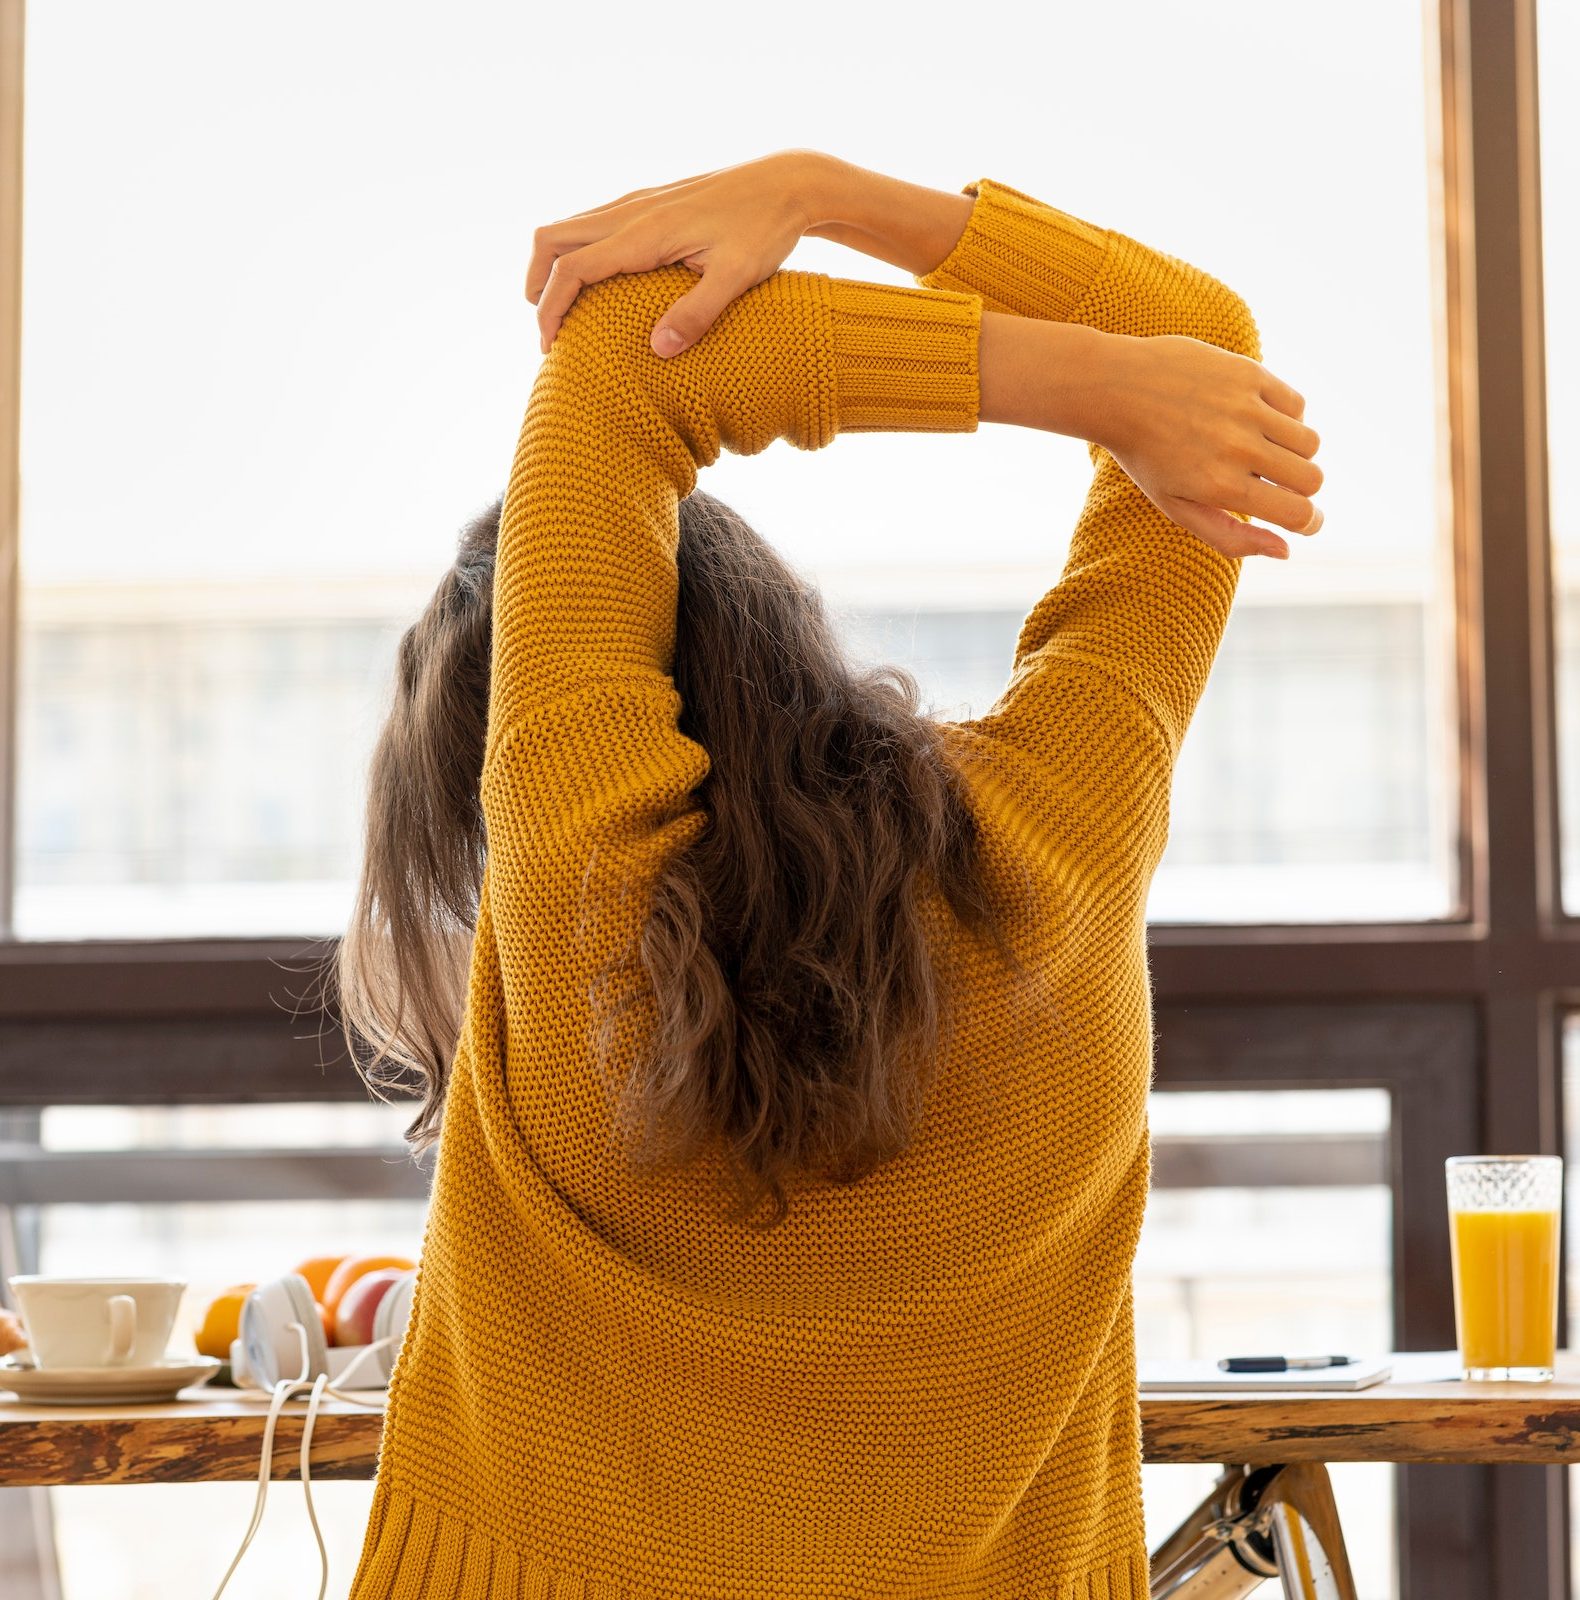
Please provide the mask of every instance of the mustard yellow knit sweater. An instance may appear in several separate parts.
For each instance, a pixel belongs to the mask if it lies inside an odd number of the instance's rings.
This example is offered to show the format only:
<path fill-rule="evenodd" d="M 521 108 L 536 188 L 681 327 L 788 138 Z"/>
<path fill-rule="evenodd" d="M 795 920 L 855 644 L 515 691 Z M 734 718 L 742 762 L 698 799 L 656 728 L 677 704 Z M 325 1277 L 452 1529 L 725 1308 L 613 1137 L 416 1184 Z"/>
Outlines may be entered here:
<path fill-rule="evenodd" d="M 489 845 L 464 1032 L 455 1059 L 410 1324 L 392 1380 L 375 1493 L 351 1600 L 1144 1600 L 1147 1589 L 1130 1272 L 1149 1184 L 1150 995 L 1144 943 L 1144 896 L 1165 840 L 1171 769 L 1230 611 L 1238 565 L 1167 521 L 1101 448 L 1062 579 L 1030 609 L 1003 695 L 984 716 L 950 726 L 1014 943 L 1033 980 L 1017 988 L 987 949 L 939 917 L 936 959 L 964 1006 L 914 1148 L 857 1185 L 801 1192 L 781 1227 L 762 1234 L 722 1222 L 712 1166 L 641 1180 L 621 1171 L 590 1051 L 588 977 L 631 932 L 661 861 L 697 835 L 707 751 L 678 731 L 672 661 L 679 503 L 723 449 L 823 448 L 844 431 L 975 431 L 981 311 L 1076 321 L 1131 335 L 1186 334 L 1259 358 L 1257 331 L 1244 300 L 1194 267 L 983 178 L 962 238 L 936 270 L 902 287 L 783 269 L 737 299 L 700 343 L 668 362 L 649 352 L 650 327 L 696 279 L 676 265 L 583 289 L 537 374 L 509 480 L 497 566 L 491 718 L 482 788 Z M 625 887 L 624 913 L 594 913 Z"/>

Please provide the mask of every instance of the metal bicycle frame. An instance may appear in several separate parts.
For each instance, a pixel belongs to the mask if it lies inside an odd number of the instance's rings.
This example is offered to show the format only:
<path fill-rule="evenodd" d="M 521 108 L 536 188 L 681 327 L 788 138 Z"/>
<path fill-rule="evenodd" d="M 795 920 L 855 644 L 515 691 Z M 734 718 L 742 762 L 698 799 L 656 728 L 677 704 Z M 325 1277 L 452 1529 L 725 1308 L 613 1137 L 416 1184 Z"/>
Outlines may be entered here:
<path fill-rule="evenodd" d="M 1227 1465 L 1208 1494 L 1151 1556 L 1150 1600 L 1231 1600 L 1254 1593 L 1270 1578 L 1280 1579 L 1285 1600 L 1357 1600 L 1327 1469 L 1320 1462 L 1259 1467 Z"/>

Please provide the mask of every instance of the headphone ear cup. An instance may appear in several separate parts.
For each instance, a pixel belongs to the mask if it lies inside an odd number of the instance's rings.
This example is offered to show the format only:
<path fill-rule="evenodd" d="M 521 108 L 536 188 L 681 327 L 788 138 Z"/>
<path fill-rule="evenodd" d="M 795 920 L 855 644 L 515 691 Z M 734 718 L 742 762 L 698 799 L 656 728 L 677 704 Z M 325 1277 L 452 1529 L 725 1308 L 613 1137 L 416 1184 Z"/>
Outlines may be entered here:
<path fill-rule="evenodd" d="M 375 1313 L 373 1331 L 374 1340 L 392 1336 L 396 1342 L 380 1351 L 378 1357 L 385 1382 L 390 1380 L 410 1320 L 417 1273 L 414 1268 L 396 1281 L 381 1301 Z"/>
<path fill-rule="evenodd" d="M 308 1377 L 316 1378 L 328 1372 L 328 1346 L 318 1305 L 308 1282 L 301 1274 L 291 1273 L 282 1280 L 292 1301 L 294 1318 L 306 1328 L 309 1368 Z M 293 1370 L 299 1359 L 300 1347 L 294 1330 L 287 1329 L 292 1340 Z"/>
<path fill-rule="evenodd" d="M 268 1390 L 282 1378 L 297 1378 L 301 1364 L 301 1341 L 291 1322 L 299 1322 L 306 1332 L 309 1379 L 328 1373 L 328 1349 L 320 1317 L 309 1283 L 302 1275 L 293 1273 L 264 1283 L 249 1293 L 243 1305 L 239 1331 L 248 1369 L 259 1386 Z"/>

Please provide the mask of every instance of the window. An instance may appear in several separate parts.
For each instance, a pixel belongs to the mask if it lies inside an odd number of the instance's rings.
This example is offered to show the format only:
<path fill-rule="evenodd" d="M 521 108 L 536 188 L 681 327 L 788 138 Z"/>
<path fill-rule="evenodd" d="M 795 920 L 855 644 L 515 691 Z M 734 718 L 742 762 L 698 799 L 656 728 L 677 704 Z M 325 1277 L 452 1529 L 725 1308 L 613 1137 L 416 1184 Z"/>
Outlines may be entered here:
<path fill-rule="evenodd" d="M 85 1193 L 103 1192 L 144 1172 L 148 1186 L 173 1197 L 181 1186 L 167 1153 L 219 1151 L 233 1167 L 232 1191 L 298 1193 L 298 1198 L 219 1201 L 195 1188 L 191 1199 L 52 1204 L 19 1212 L 24 1227 L 37 1228 L 39 1271 L 91 1275 L 112 1258 L 125 1273 L 183 1277 L 188 1282 L 171 1348 L 189 1348 L 207 1301 L 227 1287 L 277 1276 L 309 1256 L 346 1253 L 417 1256 L 425 1207 L 414 1180 L 410 1198 L 370 1200 L 307 1198 L 311 1185 L 333 1189 L 340 1169 L 365 1157 L 390 1163 L 394 1182 L 417 1178 L 399 1145 L 399 1130 L 407 1119 L 390 1106 L 283 1104 L 167 1108 L 103 1106 L 59 1107 L 43 1112 L 40 1144 L 56 1161 L 75 1153 L 83 1162 L 77 1181 Z M 249 1525 L 258 1485 L 237 1482 L 184 1485 L 175 1497 L 163 1486 L 75 1486 L 48 1491 L 65 1594 L 154 1600 L 170 1591 L 168 1556 L 178 1513 L 182 1571 L 196 1588 L 217 1586 Z M 269 1494 L 264 1521 L 234 1581 L 241 1593 L 263 1596 L 287 1574 L 298 1588 L 316 1581 L 317 1557 L 299 1483 L 278 1482 Z M 328 1482 L 312 1489 L 336 1580 L 344 1585 L 356 1565 L 373 1484 Z M 305 1159 L 311 1146 L 340 1146 L 314 1164 Z M 140 1168 L 123 1159 L 141 1153 L 147 1158 Z"/>
<path fill-rule="evenodd" d="M 696 166 L 686 122 L 651 129 L 636 164 L 595 140 L 549 168 L 528 158 L 584 96 L 581 78 L 531 72 L 530 107 L 518 87 L 544 43 L 522 13 L 489 11 L 490 49 L 435 62 L 431 29 L 374 27 L 355 5 L 253 14 L 174 0 L 136 9 L 79 0 L 29 17 L 23 307 L 21 716 L 16 927 L 25 938 L 336 933 L 350 909 L 366 758 L 388 698 L 393 643 L 447 565 L 460 523 L 502 487 L 537 352 L 530 308 L 519 296 L 531 227 L 635 180 Z M 1153 900 L 1160 921 L 1320 920 L 1442 916 L 1453 908 L 1437 484 L 1439 475 L 1426 94 L 1420 16 L 1350 0 L 1291 51 L 1270 37 L 1257 6 L 1241 0 L 1203 16 L 1160 3 L 1134 6 L 1157 47 L 1128 61 L 1125 88 L 1139 103 L 1168 104 L 1186 61 L 1197 87 L 1164 155 L 1147 119 L 1114 116 L 1104 74 L 1062 76 L 1058 126 L 1104 128 L 1103 162 L 1049 161 L 1045 101 L 957 83 L 1000 142 L 932 136 L 893 164 L 953 188 L 988 168 L 1083 215 L 1158 242 L 1234 282 L 1259 312 L 1272 369 L 1297 380 L 1325 437 L 1327 527 L 1288 567 L 1249 563 L 1241 606 L 1180 772 L 1172 845 Z M 982 709 L 1003 685 L 1020 619 L 1055 576 L 1091 470 L 1079 443 L 991 428 L 974 441 L 885 436 L 720 463 L 708 477 L 827 587 L 852 639 L 920 671 L 941 710 Z M 1344 102 L 1343 119 L 1296 119 L 1279 140 L 1245 140 L 1238 85 L 1262 76 L 1272 48 L 1289 103 Z M 806 241 L 792 264 L 903 281 L 892 267 L 821 241 Z M 1067 21 L 1066 53 L 1108 49 L 1112 25 Z M 828 139 L 858 145 L 867 128 L 853 105 Z M 1356 233 L 1368 237 L 1366 273 L 1352 270 Z M 1356 381 L 1375 362 L 1390 382 Z"/>
<path fill-rule="evenodd" d="M 1386 1178 L 1391 1101 L 1383 1089 L 1327 1091 L 1214 1091 L 1154 1094 L 1150 1114 L 1154 1145 L 1154 1181 L 1134 1273 L 1137 1357 L 1193 1358 L 1291 1347 L 1361 1353 L 1392 1349 L 1391 1195 Z M 1364 1600 L 1388 1600 L 1397 1593 L 1395 1512 L 1391 1469 L 1377 1463 L 1345 1463 L 1330 1470 L 1355 1580 Z M 1143 1465 L 1143 1490 L 1150 1543 L 1155 1549 L 1211 1488 L 1221 1468 L 1210 1465 Z M 1262 1156 L 1270 1143 L 1279 1147 L 1288 1175 L 1280 1188 L 1249 1184 L 1234 1167 L 1247 1150 Z M 1368 1165 L 1370 1182 L 1344 1182 Z"/>
<path fill-rule="evenodd" d="M 1558 856 L 1580 882 L 1572 437 L 1576 421 L 1574 18 L 1552 0 L 1385 7 L 1344 0 L 1315 16 L 1238 0 L 1193 9 L 1147 0 L 1049 14 L 964 69 L 953 37 L 854 8 L 835 35 L 739 10 L 672 18 L 615 0 L 572 72 L 523 10 L 485 3 L 444 13 L 291 0 L 263 15 L 184 0 L 64 0 L 28 9 L 25 53 L 0 47 L 0 385 L 0 593 L 0 724 L 14 804 L 14 884 L 1 872 L 0 1123 L 8 1149 L 90 1143 L 139 1196 L 92 1212 L 127 1251 L 224 1277 L 241 1247 L 270 1262 L 325 1226 L 411 1235 L 415 1195 L 229 1199 L 223 1250 L 208 1207 L 149 1197 L 150 1150 L 310 1149 L 369 1173 L 410 1109 L 369 1107 L 326 1018 L 301 1011 L 308 969 L 345 918 L 357 859 L 364 764 L 390 690 L 393 643 L 433 589 L 462 522 L 502 488 L 538 351 L 521 284 L 532 226 L 634 188 L 804 141 L 810 84 L 826 149 L 945 188 L 989 174 L 1199 263 L 1247 295 L 1263 330 L 1267 365 L 1302 389 L 1323 439 L 1325 529 L 1288 564 L 1254 563 L 1177 775 L 1170 846 L 1151 901 L 1160 1166 L 1137 1287 L 1143 1340 L 1218 1343 L 1259 1315 L 1341 1317 L 1352 1338 L 1439 1350 L 1454 1340 L 1440 1164 L 1456 1152 L 1558 1149 L 1566 1128 L 1561 1019 L 1580 987 Z M 1025 610 L 1057 575 L 1089 471 L 1079 443 L 990 428 L 971 440 L 879 434 L 718 463 L 708 482 L 823 585 L 854 652 L 912 666 L 940 715 L 981 708 L 998 690 Z M 1564 1473 L 1360 1464 L 1333 1472 L 1366 1600 L 1547 1594 L 1571 1544 Z M 110 1517 L 229 1528 L 219 1486 L 58 1494 L 65 1597 L 98 1592 Z M 1249 1302 L 1210 1260 L 1228 1208 L 1262 1237 L 1288 1237 L 1320 1191 L 1366 1248 L 1342 1281 L 1310 1257 Z M 1273 1184 L 1233 1175 L 1235 1130 L 1263 1149 L 1298 1129 L 1347 1152 L 1343 1182 Z M 18 1227 L 29 1260 L 82 1260 L 84 1212 L 61 1200 Z M 808 240 L 792 266 L 904 282 L 884 264 Z M 1148 1515 L 1159 1538 L 1193 1468 L 1148 1467 Z M 1524 1519 L 1486 1548 L 1457 1538 L 1496 1512 Z M 310 1554 L 298 1503 L 281 1508 L 280 1548 Z M 0 38 L 21 39 L 22 0 L 0 0 Z M 11 552 L 21 557 L 21 603 L 4 586 Z"/>

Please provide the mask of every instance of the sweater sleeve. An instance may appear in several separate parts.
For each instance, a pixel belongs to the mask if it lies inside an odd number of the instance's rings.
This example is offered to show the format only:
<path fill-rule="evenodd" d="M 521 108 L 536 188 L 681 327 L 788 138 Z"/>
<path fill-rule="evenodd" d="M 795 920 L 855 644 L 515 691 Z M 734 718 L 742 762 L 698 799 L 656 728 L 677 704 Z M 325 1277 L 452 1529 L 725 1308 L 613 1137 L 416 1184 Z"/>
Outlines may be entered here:
<path fill-rule="evenodd" d="M 1008 686 L 994 708 L 975 724 L 1117 816 L 1129 800 L 1132 821 L 1150 832 L 1153 856 L 1162 851 L 1170 771 L 1213 664 L 1237 586 L 1239 562 L 1216 551 L 1158 511 L 1105 448 L 1087 445 L 1095 469 L 1059 582 L 1035 604 L 1019 633 Z M 976 293 L 986 311 L 1083 324 L 1129 336 L 1186 335 L 1259 360 L 1259 332 L 1245 301 L 1209 273 L 1113 230 L 1093 224 L 986 177 L 963 187 L 975 202 L 956 246 L 939 266 L 914 280 L 921 286 Z M 1118 772 L 1126 772 L 1140 790 L 1117 793 Z M 1136 760 L 1137 739 L 1151 746 L 1151 760 Z"/>
<path fill-rule="evenodd" d="M 823 447 L 844 431 L 974 432 L 978 424 L 980 300 L 973 293 L 851 281 L 783 269 L 733 300 L 699 343 L 668 361 L 650 352 L 649 330 L 696 279 L 680 266 L 608 279 L 581 291 L 536 374 L 506 490 L 495 570 L 489 724 L 482 784 L 489 899 L 509 1014 L 531 1020 L 531 1049 L 582 1045 L 588 975 L 640 924 L 644 892 L 669 854 L 694 838 L 706 818 L 693 793 L 709 771 L 708 752 L 682 728 L 683 708 L 672 678 L 678 580 L 679 505 L 722 449 L 754 455 L 778 438 L 806 451 Z"/>

